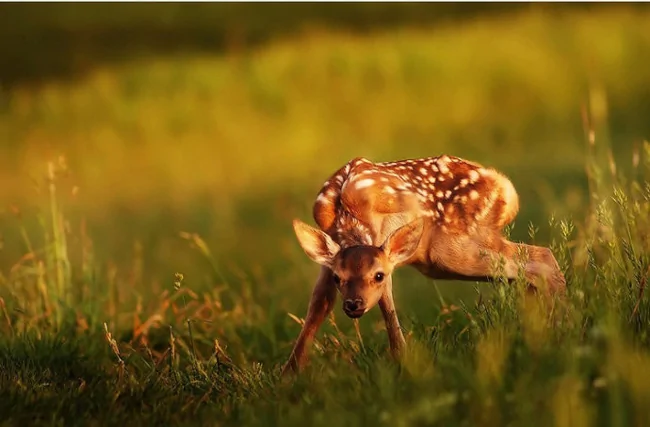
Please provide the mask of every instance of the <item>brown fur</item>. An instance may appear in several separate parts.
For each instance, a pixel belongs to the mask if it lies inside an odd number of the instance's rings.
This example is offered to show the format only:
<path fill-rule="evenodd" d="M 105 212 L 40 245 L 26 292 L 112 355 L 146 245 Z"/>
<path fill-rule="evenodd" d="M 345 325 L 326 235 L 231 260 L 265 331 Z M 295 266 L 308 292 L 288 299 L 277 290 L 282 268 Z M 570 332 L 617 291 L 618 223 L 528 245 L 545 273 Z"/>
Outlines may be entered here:
<path fill-rule="evenodd" d="M 300 244 L 311 259 L 324 266 L 316 284 L 304 326 L 285 369 L 299 370 L 304 360 L 305 347 L 333 306 L 332 288 L 342 293 L 346 313 L 351 317 L 358 317 L 378 304 L 385 320 L 392 352 L 398 358 L 404 342 L 395 310 L 392 292 L 392 271 L 402 265 L 411 265 L 430 278 L 487 281 L 495 278 L 494 265 L 500 259 L 505 261 L 503 274 L 511 281 L 518 276 L 519 252 L 524 252 L 524 275 L 532 287 L 547 285 L 547 292 L 564 292 L 565 280 L 551 251 L 547 248 L 515 243 L 503 238 L 502 231 L 515 217 L 519 209 L 519 200 L 513 184 L 500 172 L 460 158 L 445 156 L 380 163 L 374 163 L 362 158 L 355 158 L 330 177 L 319 192 L 313 211 L 319 230 L 294 219 L 294 228 Z M 382 280 L 377 280 L 379 272 L 383 275 Z"/>

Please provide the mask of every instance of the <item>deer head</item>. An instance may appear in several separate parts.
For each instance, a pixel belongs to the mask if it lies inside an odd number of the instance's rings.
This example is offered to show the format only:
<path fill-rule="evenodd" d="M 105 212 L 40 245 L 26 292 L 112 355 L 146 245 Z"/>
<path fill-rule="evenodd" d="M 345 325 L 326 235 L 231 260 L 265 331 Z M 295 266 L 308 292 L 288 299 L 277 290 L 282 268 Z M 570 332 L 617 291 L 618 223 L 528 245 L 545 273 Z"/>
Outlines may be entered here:
<path fill-rule="evenodd" d="M 298 220 L 293 221 L 294 230 L 301 246 L 308 256 L 315 262 L 331 269 L 333 274 L 333 281 L 343 298 L 343 310 L 349 318 L 359 318 L 377 304 L 385 289 L 392 284 L 392 273 L 396 267 L 406 262 L 417 250 L 424 228 L 424 223 L 422 219 L 418 219 L 399 228 L 392 232 L 381 246 L 365 245 L 360 245 L 342 248 L 327 234 Z"/>

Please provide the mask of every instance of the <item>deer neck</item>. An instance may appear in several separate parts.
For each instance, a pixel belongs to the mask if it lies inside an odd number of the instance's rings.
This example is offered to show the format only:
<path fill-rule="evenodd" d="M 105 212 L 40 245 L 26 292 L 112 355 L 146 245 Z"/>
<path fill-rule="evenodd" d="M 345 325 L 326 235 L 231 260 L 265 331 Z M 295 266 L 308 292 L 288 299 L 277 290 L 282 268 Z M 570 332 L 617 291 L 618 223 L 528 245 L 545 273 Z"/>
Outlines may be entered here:
<path fill-rule="evenodd" d="M 335 222 L 332 227 L 331 234 L 332 238 L 343 248 L 361 245 L 372 245 L 374 234 L 369 226 L 360 221 L 345 210 L 341 210 Z"/>

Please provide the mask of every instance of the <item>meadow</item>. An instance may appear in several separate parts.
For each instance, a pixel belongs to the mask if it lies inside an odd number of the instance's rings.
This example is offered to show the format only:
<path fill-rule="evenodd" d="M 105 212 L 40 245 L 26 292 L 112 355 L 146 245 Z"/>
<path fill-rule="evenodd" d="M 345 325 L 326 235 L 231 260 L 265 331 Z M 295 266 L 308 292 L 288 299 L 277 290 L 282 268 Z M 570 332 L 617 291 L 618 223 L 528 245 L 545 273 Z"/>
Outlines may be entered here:
<path fill-rule="evenodd" d="M 619 8 L 597 11 L 525 11 L 466 20 L 428 28 L 398 27 L 360 35 L 315 28 L 251 48 L 214 54 L 181 52 L 99 64 L 83 75 L 7 86 L 0 89 L 0 231 L 0 424 L 5 425 L 407 425 L 646 426 L 650 420 L 650 307 L 645 291 L 649 271 L 650 189 L 650 74 L 650 11 Z M 376 161 L 437 155 L 445 152 L 499 168 L 511 178 L 520 194 L 521 212 L 508 232 L 514 240 L 551 246 L 568 280 L 568 295 L 551 303 L 522 295 L 523 284 L 433 282 L 406 268 L 395 275 L 397 309 L 410 347 L 401 366 L 390 360 L 380 312 L 376 309 L 359 321 L 360 335 L 338 306 L 316 337 L 308 369 L 294 380 L 282 381 L 278 375 L 298 333 L 319 268 L 301 251 L 290 224 L 294 217 L 313 224 L 310 208 L 323 180 L 352 157 L 363 156 Z"/>

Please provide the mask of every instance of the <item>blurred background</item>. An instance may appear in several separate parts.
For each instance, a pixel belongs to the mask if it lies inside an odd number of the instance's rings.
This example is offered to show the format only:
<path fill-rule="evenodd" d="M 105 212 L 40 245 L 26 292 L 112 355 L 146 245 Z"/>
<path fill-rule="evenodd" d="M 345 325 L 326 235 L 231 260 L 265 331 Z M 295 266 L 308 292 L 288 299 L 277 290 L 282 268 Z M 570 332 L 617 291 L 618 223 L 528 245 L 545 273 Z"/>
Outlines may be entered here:
<path fill-rule="evenodd" d="M 633 164 L 633 152 L 650 132 L 650 10 L 643 4 L 590 5 L 526 4 L 4 4 L 0 6 L 0 197 L 2 244 L 0 267 L 6 276 L 25 254 L 44 246 L 51 231 L 44 219 L 52 209 L 47 181 L 49 161 L 56 170 L 57 207 L 62 211 L 75 284 L 92 279 L 98 289 L 115 282 L 121 307 L 130 307 L 171 287 L 174 272 L 184 272 L 186 285 L 198 292 L 224 287 L 285 319 L 287 310 L 302 316 L 318 269 L 300 250 L 290 225 L 294 216 L 313 224 L 310 208 L 323 181 L 348 160 L 359 155 L 377 161 L 450 154 L 500 168 L 513 180 L 521 197 L 521 213 L 512 232 L 514 239 L 530 241 L 529 224 L 539 229 L 535 242 L 549 243 L 549 217 L 580 219 L 589 202 L 584 158 L 589 140 L 583 120 L 589 116 L 597 147 L 611 147 L 620 167 Z M 411 271 L 401 271 L 397 304 L 425 318 L 431 307 L 417 301 L 438 301 L 435 286 Z M 472 283 L 445 286 L 448 295 L 473 295 Z"/>

